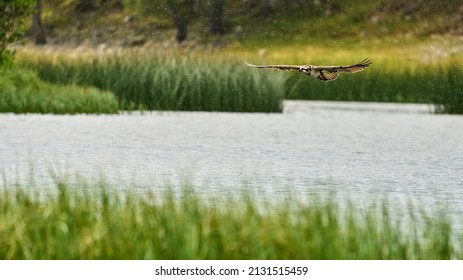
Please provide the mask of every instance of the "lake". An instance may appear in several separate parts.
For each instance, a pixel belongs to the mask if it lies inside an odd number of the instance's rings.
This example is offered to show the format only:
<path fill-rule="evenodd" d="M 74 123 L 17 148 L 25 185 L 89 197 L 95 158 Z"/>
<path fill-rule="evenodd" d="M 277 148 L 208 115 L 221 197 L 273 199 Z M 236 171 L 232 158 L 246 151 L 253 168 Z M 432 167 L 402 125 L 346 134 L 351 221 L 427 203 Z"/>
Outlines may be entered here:
<path fill-rule="evenodd" d="M 0 114 L 0 172 L 3 185 L 10 186 L 14 184 L 52 186 L 53 177 L 68 181 L 83 180 L 103 180 L 118 188 L 136 188 L 140 190 L 156 191 L 167 186 L 179 186 L 186 183 L 194 186 L 198 192 L 232 195 L 246 190 L 278 199 L 290 193 L 303 196 L 308 193 L 328 194 L 332 192 L 362 202 L 388 198 L 392 203 L 403 204 L 413 201 L 426 208 L 435 205 L 447 205 L 453 214 L 463 214 L 463 116 L 435 115 L 429 105 L 327 102 L 285 101 L 283 114 L 195 112 L 169 112 L 125 113 L 118 115 L 26 115 Z"/>

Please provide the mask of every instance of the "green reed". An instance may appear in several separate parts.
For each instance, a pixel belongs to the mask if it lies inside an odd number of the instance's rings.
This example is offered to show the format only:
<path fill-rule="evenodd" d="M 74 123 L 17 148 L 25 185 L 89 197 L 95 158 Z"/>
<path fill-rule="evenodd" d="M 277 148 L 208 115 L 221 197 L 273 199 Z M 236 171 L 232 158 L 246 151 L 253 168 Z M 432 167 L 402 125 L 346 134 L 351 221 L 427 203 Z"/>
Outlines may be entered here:
<path fill-rule="evenodd" d="M 118 104 L 116 98 L 109 92 L 103 92 L 95 88 L 85 87 L 79 87 L 71 85 L 64 86 L 50 84 L 39 79 L 35 73 L 29 70 L 14 67 L 8 70 L 0 70 L 0 112 L 27 113 L 45 113 L 66 114 L 89 113 L 118 113 Z"/>
<path fill-rule="evenodd" d="M 436 105 L 436 112 L 441 113 L 459 114 L 463 114 L 463 64 L 453 63 L 446 69 L 440 71 L 442 76 L 446 76 L 446 83 L 439 84 L 435 85 L 438 93 L 435 97 L 434 102 Z"/>
<path fill-rule="evenodd" d="M 406 221 L 391 217 L 386 203 L 360 210 L 351 203 L 342 205 L 333 198 L 308 198 L 308 203 L 289 197 L 282 198 L 280 202 L 244 195 L 233 198 L 206 197 L 196 194 L 187 188 L 178 194 L 168 190 L 160 195 L 127 192 L 116 194 L 104 184 L 93 189 L 86 185 L 69 186 L 58 182 L 56 190 L 48 194 L 43 191 L 35 193 L 20 187 L 4 186 L 0 194 L 0 259 L 7 259 L 446 259 L 463 257 L 462 239 L 453 231 L 451 222 L 444 216 L 427 216 L 423 213 L 419 220 L 410 213 Z"/>
<path fill-rule="evenodd" d="M 157 54 L 149 55 L 146 51 L 138 54 L 127 51 L 119 54 L 98 56 L 94 54 L 72 59 L 62 55 L 31 55 L 24 54 L 20 57 L 23 64 L 37 71 L 42 78 L 55 83 L 85 85 L 111 91 L 116 95 L 122 109 L 172 110 L 228 111 L 239 112 L 278 112 L 282 109 L 280 105 L 282 99 L 323 100 L 389 102 L 424 103 L 435 104 L 436 113 L 463 113 L 463 82 L 459 77 L 463 76 L 463 65 L 455 60 L 449 60 L 444 63 L 432 63 L 401 61 L 390 57 L 373 59 L 373 64 L 363 72 L 356 74 L 343 74 L 334 82 L 324 82 L 296 73 L 265 69 L 250 69 L 240 61 L 225 58 L 231 55 L 226 53 L 220 59 L 216 53 L 208 57 L 202 54 L 196 56 L 178 54 L 161 55 Z"/>
<path fill-rule="evenodd" d="M 63 58 L 53 62 L 45 57 L 22 62 L 38 72 L 41 78 L 57 83 L 92 86 L 113 92 L 118 98 L 122 108 L 127 109 L 171 110 L 248 112 L 281 112 L 281 102 L 284 96 L 284 84 L 285 76 L 280 73 L 269 74 L 250 70 L 241 63 L 215 59 L 171 56 L 127 54 L 74 60 Z"/>

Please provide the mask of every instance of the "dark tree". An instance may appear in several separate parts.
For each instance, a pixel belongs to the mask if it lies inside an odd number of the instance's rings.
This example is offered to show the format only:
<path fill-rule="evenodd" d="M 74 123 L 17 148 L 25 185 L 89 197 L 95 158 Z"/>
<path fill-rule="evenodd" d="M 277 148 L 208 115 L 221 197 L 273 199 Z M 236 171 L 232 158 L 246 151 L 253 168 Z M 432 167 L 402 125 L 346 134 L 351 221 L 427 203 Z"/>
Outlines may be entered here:
<path fill-rule="evenodd" d="M 261 11 L 262 16 L 267 17 L 271 14 L 273 9 L 270 0 L 263 0 Z"/>
<path fill-rule="evenodd" d="M 193 16 L 194 0 L 166 0 L 166 4 L 172 16 L 175 26 L 177 30 L 176 39 L 177 42 L 180 43 L 187 39 L 187 27 Z"/>
<path fill-rule="evenodd" d="M 180 43 L 187 39 L 187 35 L 188 31 L 187 30 L 188 22 L 186 18 L 182 13 L 175 11 L 172 14 L 174 22 L 174 24 L 177 30 L 176 36 L 176 40 L 179 44 Z"/>
<path fill-rule="evenodd" d="M 75 8 L 75 11 L 78 13 L 83 13 L 92 11 L 96 9 L 97 7 L 96 0 L 78 0 L 78 2 Z"/>
<path fill-rule="evenodd" d="M 213 34 L 224 34 L 225 32 L 225 28 L 223 22 L 223 6 L 225 1 L 223 0 L 210 0 L 209 17 L 208 15 L 209 31 Z"/>
<path fill-rule="evenodd" d="M 32 20 L 32 36 L 35 44 L 37 45 L 41 45 L 46 44 L 46 37 L 44 27 L 43 28 L 41 13 L 42 15 L 42 1 L 40 0 L 36 0 L 36 3 L 34 9 Z"/>

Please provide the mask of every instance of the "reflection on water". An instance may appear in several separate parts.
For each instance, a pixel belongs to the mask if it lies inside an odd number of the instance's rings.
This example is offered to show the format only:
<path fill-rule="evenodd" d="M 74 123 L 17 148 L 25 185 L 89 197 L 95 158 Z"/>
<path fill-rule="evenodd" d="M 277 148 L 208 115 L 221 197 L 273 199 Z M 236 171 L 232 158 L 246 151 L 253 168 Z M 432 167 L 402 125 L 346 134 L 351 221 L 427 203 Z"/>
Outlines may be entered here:
<path fill-rule="evenodd" d="M 277 197 L 289 190 L 294 194 L 310 192 L 335 192 L 364 201 L 386 197 L 405 203 L 409 198 L 425 203 L 436 202 L 450 204 L 455 211 L 463 211 L 463 116 L 431 115 L 428 105 L 412 105 L 324 102 L 294 102 L 286 102 L 284 114 L 259 114 L 192 112 L 160 112 L 111 116 L 80 115 L 74 116 L 0 114 L 0 171 L 8 184 L 19 182 L 31 183 L 32 178 L 37 185 L 50 182 L 50 175 L 65 176 L 78 174 L 88 179 L 104 178 L 118 187 L 133 187 L 155 189 L 167 184 L 178 185 L 184 182 L 194 183 L 199 188 L 207 186 L 208 191 L 228 194 L 237 192 L 244 188 L 258 188 L 260 192 Z"/>

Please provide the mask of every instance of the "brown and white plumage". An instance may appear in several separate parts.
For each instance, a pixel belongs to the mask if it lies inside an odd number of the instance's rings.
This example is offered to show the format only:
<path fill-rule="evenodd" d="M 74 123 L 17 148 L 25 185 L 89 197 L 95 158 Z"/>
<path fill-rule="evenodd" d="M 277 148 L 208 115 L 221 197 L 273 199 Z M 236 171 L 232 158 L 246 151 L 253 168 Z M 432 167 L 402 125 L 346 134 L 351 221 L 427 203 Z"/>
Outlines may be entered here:
<path fill-rule="evenodd" d="M 340 75 L 338 74 L 343 72 L 348 73 L 356 73 L 362 71 L 373 63 L 367 58 L 362 61 L 356 64 L 345 66 L 326 66 L 304 65 L 255 65 L 246 63 L 247 66 L 257 68 L 272 68 L 282 70 L 295 70 L 323 81 L 331 81 L 336 79 Z"/>

